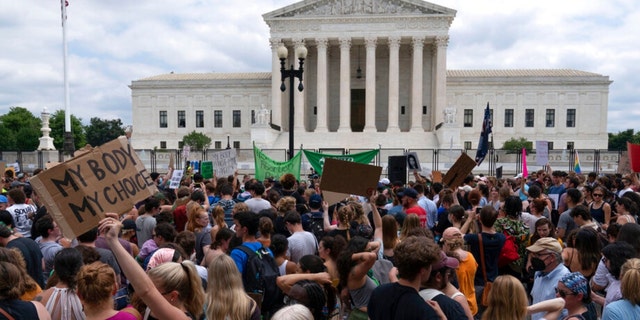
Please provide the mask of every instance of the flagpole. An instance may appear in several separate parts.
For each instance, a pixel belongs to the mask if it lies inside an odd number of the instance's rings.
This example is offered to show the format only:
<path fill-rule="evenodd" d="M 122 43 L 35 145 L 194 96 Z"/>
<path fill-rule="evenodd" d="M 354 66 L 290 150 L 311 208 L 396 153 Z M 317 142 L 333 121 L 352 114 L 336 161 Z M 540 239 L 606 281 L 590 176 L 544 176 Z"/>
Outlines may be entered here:
<path fill-rule="evenodd" d="M 67 60 L 68 53 L 66 37 L 66 18 L 67 20 L 66 7 L 68 4 L 66 0 L 61 0 L 61 14 L 62 22 L 63 44 L 63 66 L 65 109 L 65 127 L 63 149 L 68 156 L 72 156 L 75 150 L 73 135 L 71 131 L 71 119 L 70 100 L 69 93 L 68 70 L 68 64 Z"/>

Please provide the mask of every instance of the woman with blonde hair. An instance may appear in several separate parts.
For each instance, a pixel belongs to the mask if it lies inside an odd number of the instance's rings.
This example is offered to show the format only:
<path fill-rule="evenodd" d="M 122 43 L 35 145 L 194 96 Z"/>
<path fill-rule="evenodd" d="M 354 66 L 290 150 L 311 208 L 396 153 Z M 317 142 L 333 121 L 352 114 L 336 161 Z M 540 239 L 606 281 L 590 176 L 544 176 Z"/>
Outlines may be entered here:
<path fill-rule="evenodd" d="M 605 307 L 602 314 L 602 320 L 626 319 L 640 319 L 640 292 L 638 289 L 640 286 L 640 259 L 636 258 L 633 258 L 624 263 L 621 269 L 620 288 L 622 296 L 622 299 L 608 304 Z"/>
<path fill-rule="evenodd" d="M 401 241 L 411 235 L 414 229 L 423 229 L 425 228 L 420 225 L 420 219 L 417 215 L 412 213 L 406 216 L 403 223 L 400 235 L 400 241 Z"/>
<path fill-rule="evenodd" d="M 117 291 L 118 287 L 115 273 L 109 265 L 99 262 L 94 263 L 82 266 L 77 275 L 77 280 L 78 296 L 82 303 L 84 312 L 87 320 L 99 320 L 103 319 L 122 320 L 133 320 L 141 318 L 139 313 L 132 308 L 124 308 L 128 310 L 117 311 L 114 309 L 113 294 Z"/>
<path fill-rule="evenodd" d="M 393 263 L 394 249 L 395 247 L 400 241 L 398 237 L 398 224 L 396 220 L 393 216 L 389 215 L 385 215 L 382 219 L 382 227 L 383 253 L 383 257 Z"/>
<path fill-rule="evenodd" d="M 255 301 L 245 293 L 241 275 L 238 270 L 232 258 L 226 255 L 221 255 L 214 258 L 209 265 L 208 270 L 208 278 L 217 280 L 209 282 L 206 294 L 206 306 L 205 315 L 207 319 L 212 320 L 217 319 L 240 320 L 256 320 L 260 319 L 260 310 Z"/>
<path fill-rule="evenodd" d="M 18 266 L 5 261 L 0 261 L 0 290 L 0 308 L 8 314 L 4 316 L 8 319 L 12 317 L 18 319 L 36 319 L 47 320 L 51 318 L 45 307 L 41 303 L 33 301 L 24 301 L 20 300 L 20 296 L 24 293 L 24 284 L 26 272 L 22 272 Z"/>
<path fill-rule="evenodd" d="M 99 231 L 105 237 L 107 244 L 112 251 L 118 263 L 133 287 L 137 296 L 149 307 L 145 313 L 145 318 L 152 319 L 170 319 L 174 320 L 185 319 L 198 319 L 201 313 L 204 300 L 204 294 L 201 281 L 194 264 L 190 261 L 183 261 L 182 263 L 168 262 L 152 269 L 147 274 L 124 248 L 118 240 L 118 235 L 122 225 L 116 213 L 106 213 L 107 218 L 101 220 L 99 224 Z"/>
<path fill-rule="evenodd" d="M 218 231 L 224 228 L 228 228 L 228 227 L 224 219 L 224 208 L 221 206 L 214 206 L 211 212 L 211 214 L 214 224 L 210 231 L 211 239 L 216 239 L 216 235 Z"/>
<path fill-rule="evenodd" d="M 29 301 L 33 300 L 36 296 L 42 293 L 42 289 L 34 279 L 28 274 L 27 270 L 26 263 L 21 253 L 18 249 L 11 249 L 3 247 L 0 247 L 0 261 L 4 261 L 12 264 L 17 266 L 22 275 L 23 282 L 21 284 L 24 290 L 22 292 L 20 299 L 24 301 Z"/>
<path fill-rule="evenodd" d="M 490 292 L 488 298 L 488 306 L 482 317 L 483 320 L 521 320 L 525 319 L 527 312 L 528 298 L 525 290 L 521 282 L 515 277 L 508 275 L 503 275 L 495 278 Z"/>
<path fill-rule="evenodd" d="M 338 223 L 337 226 L 331 225 L 328 217 L 325 213 L 324 218 L 324 224 L 325 230 L 331 230 L 326 234 L 334 237 L 339 235 L 343 237 L 347 242 L 351 240 L 351 231 L 350 224 L 354 213 L 352 207 L 348 205 L 344 205 L 343 203 L 338 203 L 335 207 L 336 212 L 337 210 L 336 219 Z"/>

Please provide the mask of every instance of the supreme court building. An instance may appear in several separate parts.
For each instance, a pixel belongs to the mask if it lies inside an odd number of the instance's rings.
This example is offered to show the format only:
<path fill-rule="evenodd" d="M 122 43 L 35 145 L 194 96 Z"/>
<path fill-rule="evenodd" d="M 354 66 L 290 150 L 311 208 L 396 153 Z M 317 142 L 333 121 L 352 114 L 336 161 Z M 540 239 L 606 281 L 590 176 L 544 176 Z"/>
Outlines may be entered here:
<path fill-rule="evenodd" d="M 418 148 L 477 148 L 485 107 L 489 102 L 492 115 L 494 144 L 498 149 L 506 139 L 524 137 L 530 141 L 547 140 L 552 149 L 607 148 L 607 120 L 609 77 L 585 71 L 566 69 L 528 70 L 447 70 L 447 50 L 450 28 L 456 14 L 455 10 L 420 0 L 305 0 L 262 15 L 269 28 L 273 67 L 270 72 L 236 73 L 162 74 L 131 82 L 134 135 L 131 141 L 135 149 L 180 148 L 183 136 L 195 130 L 212 137 L 212 148 L 226 148 L 228 139 L 233 148 L 251 148 L 253 143 L 264 149 L 288 149 L 289 113 L 289 91 L 293 89 L 295 148 L 319 149 Z M 303 46 L 309 51 L 304 61 L 303 92 L 297 91 L 298 79 L 291 89 L 287 78 L 285 92 L 281 91 L 280 61 L 277 51 L 282 45 L 288 49 L 287 68 L 292 64 L 298 69 L 297 50 Z"/>

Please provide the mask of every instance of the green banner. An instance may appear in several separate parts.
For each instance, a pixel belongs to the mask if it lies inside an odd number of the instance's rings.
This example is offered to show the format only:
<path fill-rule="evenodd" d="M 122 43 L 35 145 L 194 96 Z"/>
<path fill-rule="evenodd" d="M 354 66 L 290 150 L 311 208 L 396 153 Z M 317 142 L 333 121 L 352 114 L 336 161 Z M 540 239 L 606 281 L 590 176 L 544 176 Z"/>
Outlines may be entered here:
<path fill-rule="evenodd" d="M 303 150 L 304 153 L 309 162 L 316 172 L 320 175 L 322 174 L 322 170 L 324 163 L 324 158 L 331 158 L 346 161 L 354 162 L 364 164 L 369 164 L 373 159 L 379 153 L 380 149 L 374 149 L 376 150 L 367 151 L 359 153 L 346 155 L 335 155 L 312 152 L 312 151 Z"/>
<path fill-rule="evenodd" d="M 261 181 L 268 177 L 271 177 L 277 180 L 285 173 L 290 173 L 294 175 L 296 179 L 300 179 L 300 172 L 302 153 L 299 151 L 291 160 L 283 162 L 276 161 L 270 158 L 254 145 L 255 173 L 255 178 Z"/>
<path fill-rule="evenodd" d="M 213 165 L 212 161 L 202 161 L 200 167 L 200 171 L 204 179 L 212 179 L 213 177 Z"/>

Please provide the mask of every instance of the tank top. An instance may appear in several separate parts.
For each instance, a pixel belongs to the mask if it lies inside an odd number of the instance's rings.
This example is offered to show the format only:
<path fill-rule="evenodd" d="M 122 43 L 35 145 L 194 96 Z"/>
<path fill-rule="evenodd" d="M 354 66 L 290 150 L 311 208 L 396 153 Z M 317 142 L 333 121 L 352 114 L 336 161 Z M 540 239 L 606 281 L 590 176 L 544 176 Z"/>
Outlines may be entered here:
<path fill-rule="evenodd" d="M 594 204 L 592 202 L 589 207 L 589 208 L 592 218 L 601 224 L 605 224 L 605 214 L 603 209 L 605 202 L 603 202 L 600 206 L 599 208 L 594 208 Z"/>
<path fill-rule="evenodd" d="M 53 292 L 47 301 L 45 307 L 52 317 L 52 319 L 77 319 L 75 320 L 85 319 L 85 315 L 83 311 L 83 307 L 76 293 L 68 288 L 54 288 Z"/>
<path fill-rule="evenodd" d="M 289 261 L 285 259 L 282 264 L 278 266 L 279 272 L 281 276 L 283 276 L 287 274 L 286 271 L 286 267 L 288 262 Z"/>
<path fill-rule="evenodd" d="M 377 286 L 376 284 L 370 277 L 366 276 L 365 279 L 366 279 L 365 283 L 362 287 L 353 290 L 349 290 L 351 297 L 353 303 L 355 307 L 355 309 L 359 309 L 367 306 L 372 292 Z"/>

